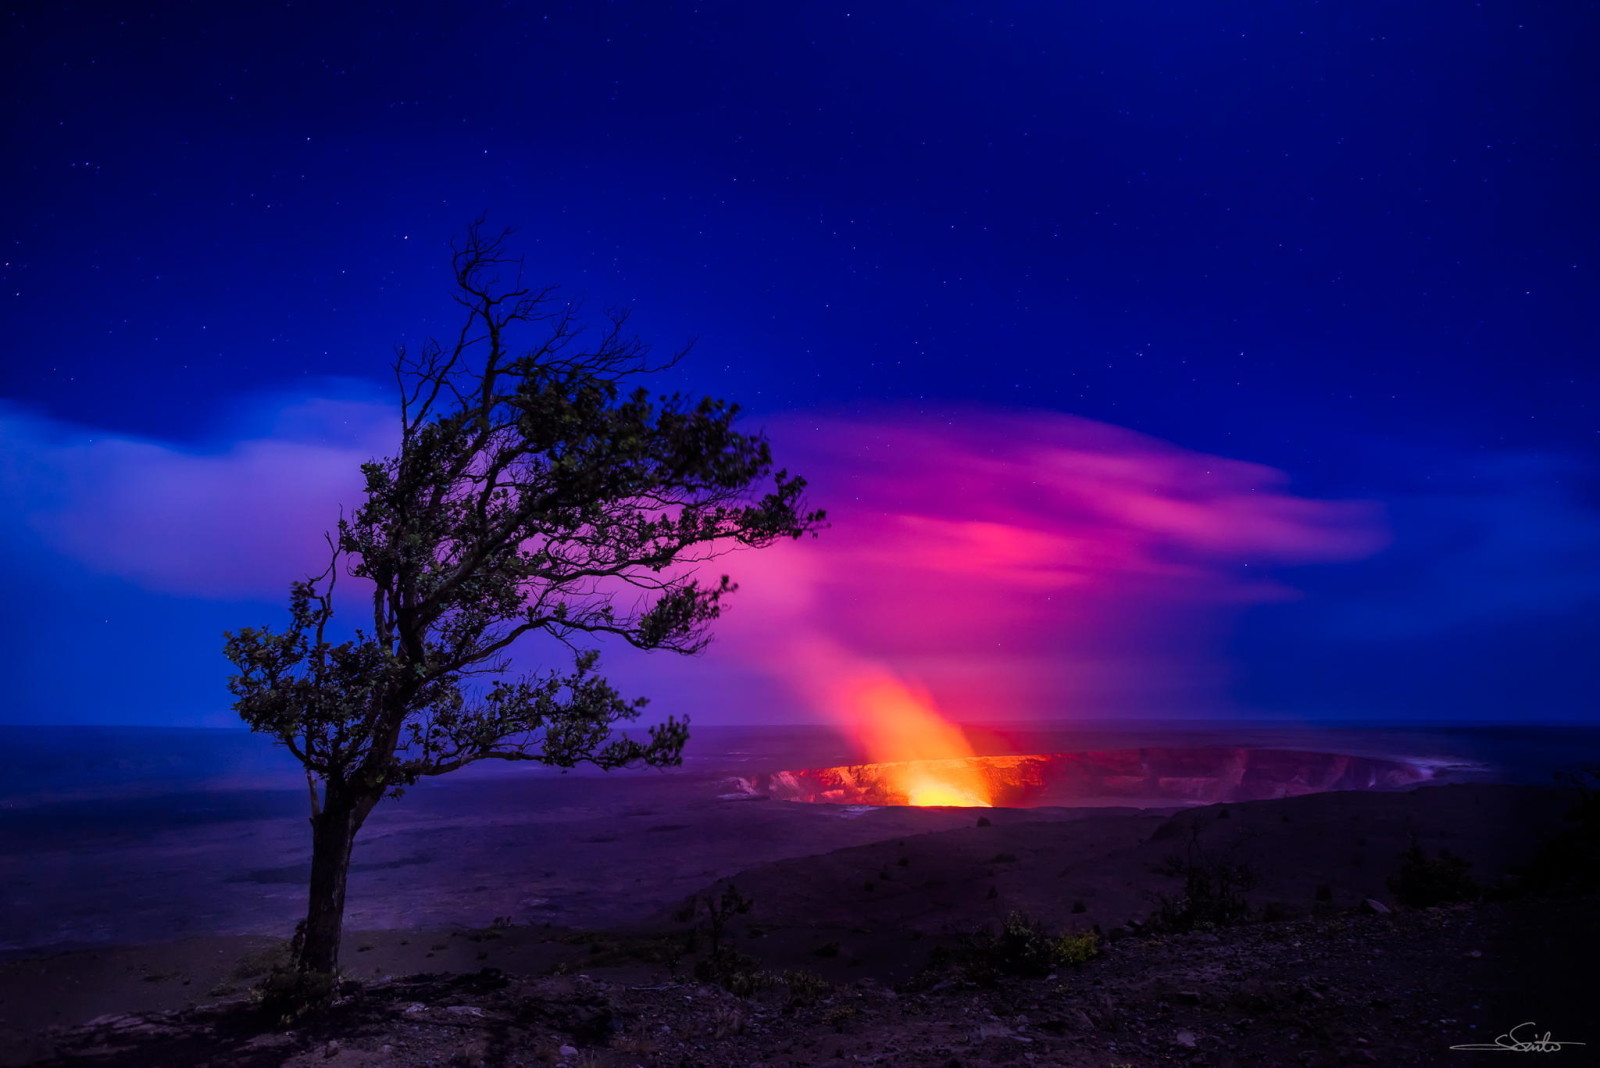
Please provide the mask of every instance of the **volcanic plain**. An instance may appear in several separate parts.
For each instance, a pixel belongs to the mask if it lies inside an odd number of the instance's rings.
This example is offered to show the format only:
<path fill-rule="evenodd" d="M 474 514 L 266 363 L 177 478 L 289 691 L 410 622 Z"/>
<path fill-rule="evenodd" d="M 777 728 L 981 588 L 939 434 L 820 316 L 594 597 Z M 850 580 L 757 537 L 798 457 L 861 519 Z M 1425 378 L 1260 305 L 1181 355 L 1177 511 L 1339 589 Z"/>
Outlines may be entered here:
<path fill-rule="evenodd" d="M 60 796 L 0 810 L 6 908 L 0 923 L 0 1055 L 6 1064 L 834 1064 L 1450 1064 L 1450 1044 L 1483 1041 L 1528 1018 L 1584 1041 L 1580 961 L 1595 948 L 1592 907 L 1534 905 L 1513 895 L 1519 869 L 1561 829 L 1567 802 L 1553 789 L 1487 782 L 1385 779 L 1382 789 L 1267 790 L 1262 784 L 1214 798 L 1168 781 L 1159 797 L 1107 795 L 1033 808 L 915 807 L 783 800 L 771 789 L 775 772 L 853 766 L 833 752 L 789 750 L 789 769 L 733 752 L 671 773 L 471 775 L 380 805 L 356 850 L 343 959 L 349 981 L 338 1014 L 298 1025 L 262 1020 L 250 994 L 301 912 L 306 874 L 304 796 L 274 784 L 257 788 Z M 1390 889 L 1409 849 L 1461 858 L 1480 895 L 1444 908 L 1405 908 Z M 975 972 L 972 954 L 1018 923 L 1088 949 L 1041 972 Z M 1240 874 L 1228 891 L 1241 910 L 1224 924 L 1171 925 L 1197 870 Z"/>

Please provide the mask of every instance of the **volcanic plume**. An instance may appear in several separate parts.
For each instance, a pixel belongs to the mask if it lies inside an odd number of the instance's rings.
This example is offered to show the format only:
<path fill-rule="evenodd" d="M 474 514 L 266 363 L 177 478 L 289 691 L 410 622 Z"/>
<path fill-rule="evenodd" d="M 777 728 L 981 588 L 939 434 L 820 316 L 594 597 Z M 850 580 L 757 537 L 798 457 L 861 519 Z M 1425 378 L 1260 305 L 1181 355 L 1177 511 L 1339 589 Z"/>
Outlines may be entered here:
<path fill-rule="evenodd" d="M 955 760 L 937 769 L 907 763 L 901 788 L 911 804 L 989 804 L 991 792 L 981 777 L 962 772 L 959 760 L 975 754 L 956 722 L 1101 718 L 1125 710 L 1191 713 L 1216 709 L 1226 674 L 1217 652 L 1226 616 L 1240 605 L 1295 595 L 1268 575 L 1269 565 L 1350 559 L 1372 552 L 1384 541 L 1375 510 L 1364 502 L 1311 500 L 1287 493 L 1284 474 L 1260 466 L 1191 452 L 1120 429 L 1053 413 L 992 410 L 855 419 L 791 420 L 770 429 L 776 449 L 810 477 L 816 501 L 829 509 L 832 526 L 824 535 L 738 559 L 739 615 L 727 638 L 739 657 L 760 663 L 811 711 L 834 720 L 870 764 Z"/>

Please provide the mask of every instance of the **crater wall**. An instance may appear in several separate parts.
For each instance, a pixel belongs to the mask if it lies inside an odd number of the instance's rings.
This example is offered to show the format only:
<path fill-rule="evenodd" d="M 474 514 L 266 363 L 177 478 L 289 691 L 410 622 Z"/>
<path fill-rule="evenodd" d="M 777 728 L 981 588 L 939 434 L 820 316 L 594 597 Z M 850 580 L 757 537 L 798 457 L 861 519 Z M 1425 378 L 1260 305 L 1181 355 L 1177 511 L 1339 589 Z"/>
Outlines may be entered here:
<path fill-rule="evenodd" d="M 1005 807 L 1066 806 L 1108 800 L 1192 803 L 1268 799 L 1339 790 L 1399 789 L 1431 779 L 1431 768 L 1402 760 L 1285 750 L 1216 747 L 1208 748 L 1151 748 L 967 758 L 918 762 L 921 768 L 964 776 L 976 774 L 986 782 L 994 805 Z M 808 803 L 891 805 L 908 803 L 897 785 L 907 764 L 861 764 L 825 768 L 785 770 L 738 780 L 748 794 Z"/>

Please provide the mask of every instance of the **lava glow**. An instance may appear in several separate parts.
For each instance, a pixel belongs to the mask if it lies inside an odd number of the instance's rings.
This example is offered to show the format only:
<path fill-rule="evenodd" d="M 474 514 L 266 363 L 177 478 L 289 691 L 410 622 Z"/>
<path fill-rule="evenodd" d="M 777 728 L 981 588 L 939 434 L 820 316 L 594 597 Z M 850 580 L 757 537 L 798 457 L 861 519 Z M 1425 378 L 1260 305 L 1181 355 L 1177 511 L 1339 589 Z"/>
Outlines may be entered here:
<path fill-rule="evenodd" d="M 1137 806 L 1211 803 L 1289 797 L 1334 790 L 1402 790 L 1433 778 L 1436 769 L 1425 761 L 1312 752 L 1231 747 L 1179 748 L 1151 748 L 981 757 L 937 762 L 936 772 L 944 782 L 982 780 L 984 792 L 996 806 L 1015 807 L 1125 804 Z M 798 802 L 846 805 L 904 805 L 906 776 L 931 769 L 889 764 L 864 764 L 829 768 L 797 769 L 761 774 L 740 782 L 748 794 Z M 936 800 L 928 803 L 963 803 Z"/>
<path fill-rule="evenodd" d="M 987 780 L 969 763 L 952 763 L 977 755 L 959 727 L 943 719 L 927 694 L 918 692 L 883 670 L 850 686 L 848 723 L 857 742 L 874 763 L 892 765 L 887 775 L 893 793 L 904 795 L 904 804 L 915 806 L 993 807 Z"/>
<path fill-rule="evenodd" d="M 1226 706 L 1225 626 L 1240 606 L 1293 596 L 1268 565 L 1358 559 L 1384 544 L 1381 517 L 1364 502 L 1305 499 L 1287 492 L 1283 474 L 1261 466 L 1192 452 L 1117 428 L 1048 412 L 976 410 L 779 421 L 771 429 L 776 450 L 805 472 L 832 525 L 819 537 L 774 545 L 729 564 L 742 584 L 735 615 L 718 641 L 724 664 L 754 669 L 788 692 L 745 704 L 834 721 L 865 764 L 905 764 L 898 793 L 913 805 L 990 805 L 1001 803 L 983 778 L 959 769 L 974 750 L 957 724 L 1140 715 L 1201 715 Z M 915 770 L 917 761 L 949 761 L 940 768 Z"/>

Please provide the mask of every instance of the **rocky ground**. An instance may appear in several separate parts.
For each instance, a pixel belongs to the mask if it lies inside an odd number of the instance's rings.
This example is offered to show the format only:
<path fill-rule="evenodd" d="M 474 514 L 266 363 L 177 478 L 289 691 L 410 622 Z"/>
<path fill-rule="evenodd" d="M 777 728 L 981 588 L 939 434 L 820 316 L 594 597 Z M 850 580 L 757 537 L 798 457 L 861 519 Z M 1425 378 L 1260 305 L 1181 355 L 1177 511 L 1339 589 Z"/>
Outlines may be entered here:
<path fill-rule="evenodd" d="M 1163 1065 L 1464 1065 L 1491 1053 L 1450 1050 L 1451 1045 L 1490 1041 L 1528 1019 L 1557 1041 L 1592 1043 L 1557 1050 L 1556 1063 L 1593 1064 L 1600 1049 L 1600 1018 L 1594 1014 L 1595 898 L 1571 898 L 1380 913 L 1342 909 L 1293 920 L 1248 923 L 1180 935 L 1147 935 L 1118 931 L 1095 958 L 1036 979 L 1002 978 L 993 986 L 977 986 L 959 969 L 932 974 L 901 990 L 869 978 L 830 986 L 809 973 L 735 992 L 691 977 L 688 959 L 669 966 L 610 960 L 610 944 L 592 969 L 559 962 L 547 976 L 517 976 L 494 972 L 381 979 L 351 990 L 327 1017 L 285 1028 L 276 1026 L 245 998 L 156 1015 L 115 1015 L 49 1036 L 56 1049 L 41 1065 L 211 1066 L 215 1068 L 421 1066 L 702 1066 L 706 1068 L 858 1064 L 905 1066 L 1059 1065 L 1073 1068 Z"/>
<path fill-rule="evenodd" d="M 634 924 L 576 929 L 533 918 L 503 918 L 487 927 L 349 929 L 343 950 L 346 982 L 331 1012 L 289 1023 L 251 998 L 283 944 L 261 936 L 215 936 L 26 956 L 0 965 L 0 1064 L 211 1067 L 560 1065 L 572 1068 L 877 1064 L 921 1068 L 1010 1064 L 1105 1068 L 1159 1065 L 1465 1065 L 1503 1052 L 1451 1050 L 1506 1035 L 1588 1045 L 1530 1046 L 1564 1064 L 1600 1063 L 1599 899 L 1531 896 L 1519 873 L 1535 854 L 1562 854 L 1565 799 L 1552 790 L 1479 784 L 1390 793 L 1343 793 L 1159 811 L 950 810 L 932 827 L 883 823 L 878 838 L 809 856 L 759 861 L 732 878 L 707 879 L 684 906 L 640 914 Z M 1390 881 L 1416 847 L 1440 886 L 1465 878 L 1476 905 L 1402 909 Z M 768 829 L 791 812 L 733 803 L 700 818 Z M 1021 942 L 986 936 L 1028 915 Z M 650 824 L 635 839 L 665 835 Z"/>

